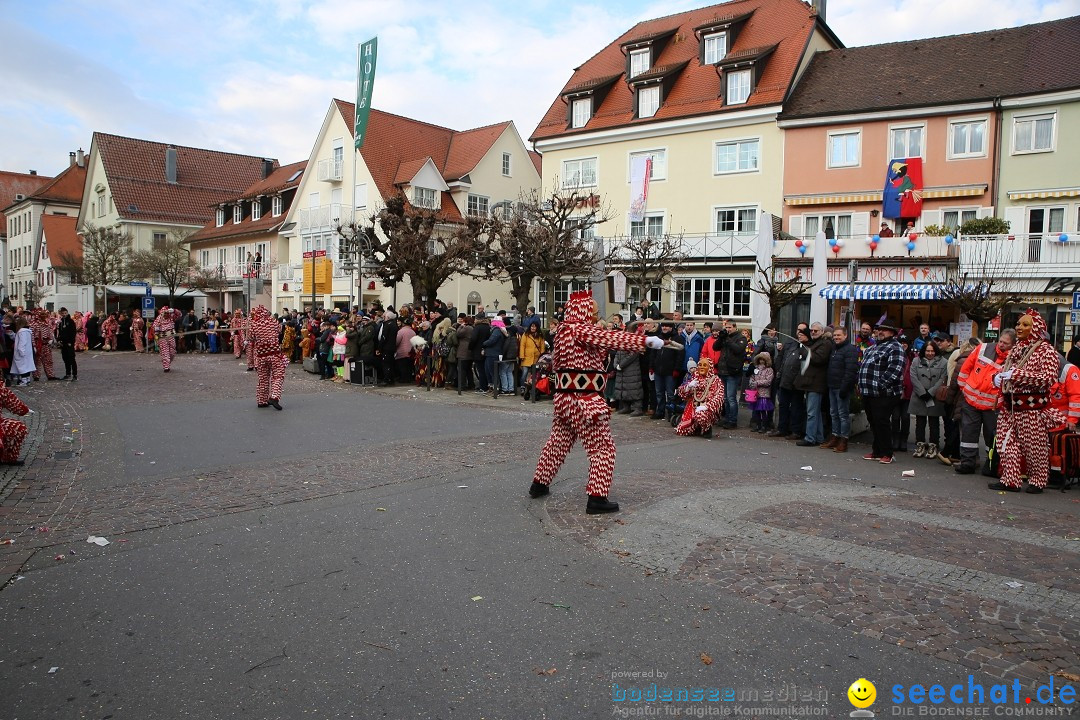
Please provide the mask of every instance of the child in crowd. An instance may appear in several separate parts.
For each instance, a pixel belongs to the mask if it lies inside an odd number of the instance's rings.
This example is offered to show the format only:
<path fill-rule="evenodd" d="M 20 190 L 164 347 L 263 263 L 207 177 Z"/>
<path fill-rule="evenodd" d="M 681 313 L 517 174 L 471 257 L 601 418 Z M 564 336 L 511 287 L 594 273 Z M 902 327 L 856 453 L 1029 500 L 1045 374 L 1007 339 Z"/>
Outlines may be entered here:
<path fill-rule="evenodd" d="M 772 385 L 774 373 L 771 356 L 766 352 L 762 352 L 755 355 L 753 370 L 749 377 L 748 392 L 756 390 L 756 396 L 750 405 L 753 412 L 751 426 L 758 433 L 768 432 L 772 427 L 774 404 L 772 397 Z"/>

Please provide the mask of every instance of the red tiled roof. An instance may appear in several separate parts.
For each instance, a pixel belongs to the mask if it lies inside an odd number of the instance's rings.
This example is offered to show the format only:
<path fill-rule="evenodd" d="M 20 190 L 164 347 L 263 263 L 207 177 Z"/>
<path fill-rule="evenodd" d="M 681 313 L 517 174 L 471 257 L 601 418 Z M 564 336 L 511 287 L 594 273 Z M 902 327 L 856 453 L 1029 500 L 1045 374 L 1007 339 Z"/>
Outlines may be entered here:
<path fill-rule="evenodd" d="M 0 235 L 6 236 L 8 231 L 6 215 L 2 212 L 16 203 L 16 195 L 29 196 L 53 179 L 51 177 L 4 171 L 0 171 Z"/>
<path fill-rule="evenodd" d="M 81 205 L 87 170 L 85 163 L 82 167 L 72 164 L 51 181 L 35 192 L 31 197 L 37 200 L 51 200 L 71 203 L 77 205 Z"/>
<path fill-rule="evenodd" d="M 198 225 L 203 225 L 213 218 L 213 205 L 234 197 L 263 177 L 263 158 L 175 145 L 177 153 L 177 183 L 168 183 L 165 174 L 165 160 L 168 144 L 99 133 L 95 133 L 92 142 L 101 157 L 117 212 L 123 219 Z"/>
<path fill-rule="evenodd" d="M 83 254 L 82 245 L 77 233 L 77 217 L 46 214 L 41 215 L 41 224 L 49 257 L 55 259 L 61 257 L 61 253 L 70 253 L 75 257 L 81 259 Z"/>
<path fill-rule="evenodd" d="M 240 223 L 234 224 L 230 213 L 225 224 L 220 227 L 216 226 L 216 217 L 186 239 L 189 245 L 196 243 L 260 234 L 275 233 L 287 216 L 288 205 L 286 202 L 281 215 L 273 216 L 267 208 L 258 221 L 253 221 L 249 210 Z M 279 167 L 265 179 L 260 180 L 237 196 L 221 201 L 223 203 L 233 203 L 262 196 L 272 196 L 298 187 L 303 177 L 302 171 L 306 169 L 307 160 Z M 296 178 L 289 179 L 300 171 Z M 216 215 L 216 210 L 211 211 Z"/>
<path fill-rule="evenodd" d="M 397 184 L 408 181 L 429 156 L 447 182 L 460 179 L 474 168 L 509 123 L 505 122 L 465 131 L 458 131 L 381 111 L 373 108 L 370 113 L 365 140 L 360 152 L 382 198 L 389 198 L 398 192 Z M 442 210 L 447 219 L 462 220 L 461 211 L 445 192 L 442 199 Z M 355 104 L 343 100 L 334 100 L 351 133 Z"/>
<path fill-rule="evenodd" d="M 540 153 L 530 150 L 529 153 L 530 158 L 538 174 L 542 176 L 542 156 Z"/>
<path fill-rule="evenodd" d="M 808 5 L 800 0 L 737 0 L 638 23 L 577 68 L 529 139 L 538 140 L 599 130 L 780 104 L 788 92 L 798 65 L 815 27 L 821 28 L 836 45 L 840 43 Z M 611 76 L 625 74 L 626 60 L 622 47 L 629 40 L 662 34 L 673 27 L 677 28 L 673 37 L 665 43 L 658 57 L 652 58 L 654 67 L 688 62 L 675 79 L 658 112 L 651 118 L 634 118 L 634 95 L 624 82 L 615 84 L 583 128 L 567 129 L 567 105 L 563 98 L 567 91 Z M 776 45 L 748 102 L 728 107 L 722 102 L 720 80 L 715 68 L 698 62 L 699 45 L 693 29 L 715 23 L 718 18 L 737 18 L 752 13 L 737 35 L 731 52 Z"/>
<path fill-rule="evenodd" d="M 781 118 L 808 117 L 873 110 L 886 110 L 988 100 L 1080 88 L 1080 16 L 1007 29 L 828 51 L 816 55 L 786 104 Z"/>

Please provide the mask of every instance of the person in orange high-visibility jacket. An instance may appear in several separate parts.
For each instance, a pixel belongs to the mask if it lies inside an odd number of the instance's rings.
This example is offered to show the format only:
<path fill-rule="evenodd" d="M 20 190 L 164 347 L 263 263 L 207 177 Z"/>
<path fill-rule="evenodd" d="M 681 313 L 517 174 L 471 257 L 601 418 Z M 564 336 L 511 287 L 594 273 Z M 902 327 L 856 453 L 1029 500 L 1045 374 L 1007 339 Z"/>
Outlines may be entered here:
<path fill-rule="evenodd" d="M 997 423 L 997 403 L 1000 391 L 993 383 L 1016 339 L 1015 329 L 1004 329 L 996 343 L 986 343 L 970 353 L 960 370 L 957 380 L 961 395 L 959 414 L 961 426 L 960 441 L 960 463 L 954 466 L 955 471 L 962 474 L 974 473 L 979 463 L 978 458 L 979 436 L 981 430 L 988 451 L 993 449 Z"/>
<path fill-rule="evenodd" d="M 1066 418 L 1070 430 L 1075 430 L 1080 421 L 1080 369 L 1068 362 L 1064 362 L 1057 381 L 1050 390 L 1051 406 L 1059 410 Z"/>

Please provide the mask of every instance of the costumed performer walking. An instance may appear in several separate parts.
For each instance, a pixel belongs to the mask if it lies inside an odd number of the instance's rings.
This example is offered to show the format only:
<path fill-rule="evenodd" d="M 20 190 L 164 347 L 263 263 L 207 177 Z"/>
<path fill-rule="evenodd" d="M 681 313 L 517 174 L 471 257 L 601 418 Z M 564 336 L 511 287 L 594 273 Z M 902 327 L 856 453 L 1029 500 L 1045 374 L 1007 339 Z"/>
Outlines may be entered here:
<path fill-rule="evenodd" d="M 283 409 L 279 401 L 282 393 L 285 374 L 290 360 L 282 350 L 278 339 L 279 325 L 270 314 L 266 307 L 260 305 L 252 311 L 247 336 L 254 349 L 257 378 L 256 398 L 258 407 L 272 406 L 277 410 Z"/>
<path fill-rule="evenodd" d="M 589 291 L 573 292 L 565 307 L 565 315 L 554 338 L 553 359 L 555 381 L 551 435 L 541 452 L 529 494 L 534 498 L 547 495 L 551 483 L 576 440 L 580 438 L 589 458 L 590 471 L 586 489 L 588 496 L 586 512 L 592 514 L 617 512 L 620 505 L 608 499 L 615 463 L 615 447 L 610 430 L 610 409 L 604 398 L 605 369 L 608 350 L 643 352 L 646 348 L 661 349 L 665 342 L 657 337 L 622 331 L 609 331 L 597 326 L 598 308 Z"/>
<path fill-rule="evenodd" d="M 167 305 L 162 308 L 153 321 L 152 326 L 159 351 L 162 365 L 164 372 L 170 372 L 171 364 L 176 355 L 176 347 L 175 324 L 181 314 L 178 310 L 173 310 Z"/>

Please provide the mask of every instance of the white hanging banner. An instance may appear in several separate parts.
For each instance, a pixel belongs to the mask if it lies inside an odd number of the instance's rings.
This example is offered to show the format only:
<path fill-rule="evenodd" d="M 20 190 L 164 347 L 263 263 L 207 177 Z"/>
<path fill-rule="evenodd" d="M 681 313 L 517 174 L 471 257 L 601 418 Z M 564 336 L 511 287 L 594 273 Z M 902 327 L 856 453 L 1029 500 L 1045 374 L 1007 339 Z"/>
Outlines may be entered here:
<path fill-rule="evenodd" d="M 631 161 L 630 204 L 630 221 L 635 222 L 640 222 L 644 220 L 647 203 L 649 180 L 651 175 L 652 161 L 651 156 L 633 157 Z"/>

